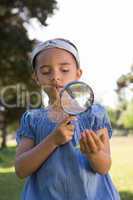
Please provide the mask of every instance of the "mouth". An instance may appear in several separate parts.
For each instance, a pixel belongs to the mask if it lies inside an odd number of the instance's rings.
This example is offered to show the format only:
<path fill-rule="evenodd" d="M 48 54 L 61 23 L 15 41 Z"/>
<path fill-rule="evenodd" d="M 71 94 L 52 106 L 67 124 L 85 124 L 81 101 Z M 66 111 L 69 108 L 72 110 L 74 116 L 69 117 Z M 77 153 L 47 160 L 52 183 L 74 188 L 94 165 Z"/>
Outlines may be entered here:
<path fill-rule="evenodd" d="M 51 86 L 55 87 L 57 89 L 63 89 L 63 85 L 55 84 Z"/>
<path fill-rule="evenodd" d="M 58 85 L 53 86 L 57 89 L 56 90 L 60 92 L 63 88 L 63 86 L 59 85 Z"/>
<path fill-rule="evenodd" d="M 51 87 L 58 89 L 63 89 L 65 87 L 61 85 L 45 85 L 44 88 L 53 88 Z"/>

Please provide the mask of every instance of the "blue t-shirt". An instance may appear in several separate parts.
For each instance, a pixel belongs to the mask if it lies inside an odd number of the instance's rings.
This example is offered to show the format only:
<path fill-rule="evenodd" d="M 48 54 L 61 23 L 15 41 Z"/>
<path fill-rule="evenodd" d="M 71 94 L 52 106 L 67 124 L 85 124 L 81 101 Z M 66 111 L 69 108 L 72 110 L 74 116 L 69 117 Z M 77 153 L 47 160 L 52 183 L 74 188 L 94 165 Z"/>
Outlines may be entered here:
<path fill-rule="evenodd" d="M 75 124 L 74 135 L 71 141 L 57 148 L 41 166 L 37 171 L 30 176 L 26 178 L 24 189 L 22 195 L 22 200 L 105 200 L 120 200 L 119 195 L 114 186 L 109 175 L 109 174 L 104 175 L 94 172 L 91 166 L 89 161 L 85 155 L 81 153 L 80 149 L 76 148 L 79 143 L 80 135 L 83 130 L 87 129 L 91 129 L 95 131 L 101 128 L 107 128 L 110 138 L 112 134 L 112 131 L 109 119 L 107 113 L 103 107 L 95 103 L 90 110 L 77 116 L 77 120 L 73 120 L 74 126 Z M 48 109 L 41 108 L 27 111 L 23 114 L 21 121 L 20 127 L 17 132 L 16 137 L 17 142 L 19 143 L 22 137 L 27 137 L 33 139 L 36 145 L 38 144 L 46 137 L 56 128 L 58 124 L 49 120 L 48 115 Z"/>

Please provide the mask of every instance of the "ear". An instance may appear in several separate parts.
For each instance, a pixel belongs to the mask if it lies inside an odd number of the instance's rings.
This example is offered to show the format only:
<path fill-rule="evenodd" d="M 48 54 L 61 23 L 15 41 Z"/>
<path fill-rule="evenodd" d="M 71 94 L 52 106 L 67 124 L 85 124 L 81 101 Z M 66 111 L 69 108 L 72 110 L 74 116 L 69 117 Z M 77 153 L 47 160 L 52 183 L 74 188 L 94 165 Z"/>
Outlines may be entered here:
<path fill-rule="evenodd" d="M 79 80 L 82 75 L 82 69 L 78 68 L 80 69 L 77 69 L 77 80 L 78 78 Z"/>
<path fill-rule="evenodd" d="M 32 74 L 32 80 L 36 82 L 35 83 L 39 86 L 40 86 L 40 84 L 36 73 L 35 70 Z"/>

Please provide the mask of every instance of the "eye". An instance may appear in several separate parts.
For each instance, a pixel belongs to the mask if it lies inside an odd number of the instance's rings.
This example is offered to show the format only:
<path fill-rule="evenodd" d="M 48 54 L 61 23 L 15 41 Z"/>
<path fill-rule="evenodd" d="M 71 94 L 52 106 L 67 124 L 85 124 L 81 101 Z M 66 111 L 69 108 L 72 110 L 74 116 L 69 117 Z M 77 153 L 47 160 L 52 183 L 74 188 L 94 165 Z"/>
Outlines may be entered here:
<path fill-rule="evenodd" d="M 46 75 L 50 74 L 50 72 L 48 71 L 46 72 L 41 72 L 41 74 Z"/>
<path fill-rule="evenodd" d="M 62 69 L 62 72 L 66 73 L 70 71 L 69 69 L 65 68 L 66 69 Z"/>
<path fill-rule="evenodd" d="M 51 70 L 47 68 L 40 70 L 41 74 L 46 75 L 50 74 L 51 72 Z"/>

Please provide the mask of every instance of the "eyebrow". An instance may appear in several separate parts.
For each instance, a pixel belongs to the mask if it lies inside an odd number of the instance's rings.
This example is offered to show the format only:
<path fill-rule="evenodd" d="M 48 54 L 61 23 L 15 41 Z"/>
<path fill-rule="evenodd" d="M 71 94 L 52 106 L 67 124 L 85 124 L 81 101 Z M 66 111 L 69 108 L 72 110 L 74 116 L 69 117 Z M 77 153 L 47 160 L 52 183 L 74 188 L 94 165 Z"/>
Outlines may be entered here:
<path fill-rule="evenodd" d="M 51 67 L 51 65 L 42 65 L 38 67 L 41 69 L 47 67 Z"/>
<path fill-rule="evenodd" d="M 59 63 L 58 65 L 62 66 L 66 66 L 71 64 L 67 62 L 62 62 L 64 63 Z M 52 67 L 52 65 L 41 65 L 39 68 L 41 69 L 47 67 Z"/>
<path fill-rule="evenodd" d="M 64 63 L 60 63 L 58 64 L 62 66 L 69 65 L 71 64 L 67 62 L 66 62 L 62 62 Z"/>

